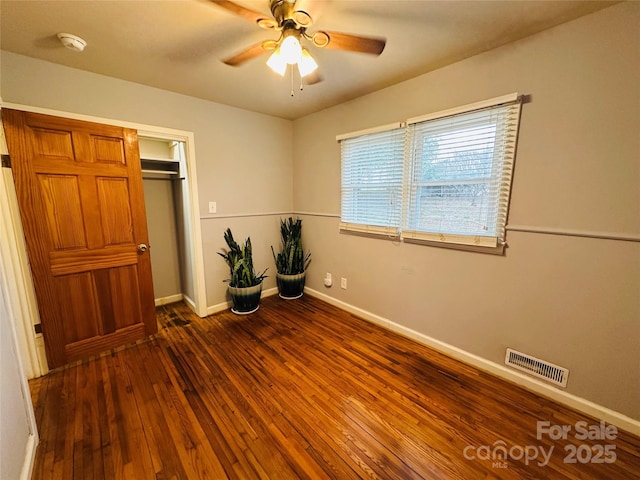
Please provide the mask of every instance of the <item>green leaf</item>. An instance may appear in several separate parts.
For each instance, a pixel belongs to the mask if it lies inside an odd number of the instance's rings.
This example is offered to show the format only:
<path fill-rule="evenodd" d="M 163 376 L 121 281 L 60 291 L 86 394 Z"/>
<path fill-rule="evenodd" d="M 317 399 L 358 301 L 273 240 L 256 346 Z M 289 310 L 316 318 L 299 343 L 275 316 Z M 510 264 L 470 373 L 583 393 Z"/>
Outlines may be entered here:
<path fill-rule="evenodd" d="M 224 281 L 229 281 L 230 286 L 240 288 L 254 286 L 260 284 L 265 277 L 266 269 L 260 274 L 256 275 L 253 265 L 252 254 L 252 249 L 250 237 L 246 239 L 244 245 L 240 246 L 234 239 L 229 227 L 224 234 L 224 238 L 228 248 L 228 251 L 217 252 L 226 262 L 230 271 L 230 278 Z"/>
<path fill-rule="evenodd" d="M 287 219 L 280 221 L 281 252 L 276 255 L 271 246 L 277 271 L 279 274 L 296 274 L 303 273 L 309 264 L 311 255 L 309 251 L 305 255 L 302 243 L 302 220 L 298 218 L 294 220 L 292 216 Z"/>

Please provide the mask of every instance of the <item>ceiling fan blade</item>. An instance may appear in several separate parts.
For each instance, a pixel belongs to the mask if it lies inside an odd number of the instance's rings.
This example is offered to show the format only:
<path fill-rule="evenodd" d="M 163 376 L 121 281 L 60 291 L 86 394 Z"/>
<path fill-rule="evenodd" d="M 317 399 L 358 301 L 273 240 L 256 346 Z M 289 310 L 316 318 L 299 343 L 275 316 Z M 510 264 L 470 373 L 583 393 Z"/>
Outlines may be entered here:
<path fill-rule="evenodd" d="M 237 66 L 247 61 L 257 57 L 267 52 L 263 46 L 263 41 L 244 50 L 233 56 L 223 60 L 224 63 L 231 66 Z"/>
<path fill-rule="evenodd" d="M 386 44 L 386 40 L 381 38 L 377 38 L 360 36 L 336 32 L 330 32 L 317 32 L 325 34 L 329 37 L 329 41 L 325 48 L 365 53 L 369 54 L 380 55 L 384 49 Z"/>
<path fill-rule="evenodd" d="M 253 23 L 257 23 L 260 19 L 264 19 L 266 17 L 265 14 L 249 9 L 236 3 L 231 1 L 217 0 L 209 0 L 214 4 L 231 12 Z"/>

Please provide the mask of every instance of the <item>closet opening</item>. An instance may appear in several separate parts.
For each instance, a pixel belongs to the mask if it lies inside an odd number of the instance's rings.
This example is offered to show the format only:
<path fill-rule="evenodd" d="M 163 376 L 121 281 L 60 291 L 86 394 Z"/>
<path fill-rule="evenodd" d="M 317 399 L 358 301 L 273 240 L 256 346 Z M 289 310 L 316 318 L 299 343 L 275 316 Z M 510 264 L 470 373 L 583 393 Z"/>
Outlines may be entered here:
<path fill-rule="evenodd" d="M 195 310 L 196 298 L 193 267 L 192 248 L 193 229 L 191 228 L 190 197 L 185 142 L 139 136 L 139 144 L 146 212 L 155 301 L 156 306 L 167 304 L 183 300 Z"/>

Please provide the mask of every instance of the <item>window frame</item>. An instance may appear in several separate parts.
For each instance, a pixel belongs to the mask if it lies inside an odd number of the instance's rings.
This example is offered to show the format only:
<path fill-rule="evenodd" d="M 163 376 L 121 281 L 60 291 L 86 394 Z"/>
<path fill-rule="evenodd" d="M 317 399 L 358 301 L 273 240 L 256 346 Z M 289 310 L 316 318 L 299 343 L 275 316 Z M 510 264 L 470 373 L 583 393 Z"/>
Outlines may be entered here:
<path fill-rule="evenodd" d="M 512 177 L 518 138 L 521 108 L 523 97 L 516 93 L 510 94 L 442 111 L 407 119 L 406 121 L 336 136 L 336 140 L 341 143 L 341 172 L 344 170 L 343 142 L 354 138 L 374 134 L 384 130 L 401 128 L 405 130 L 401 217 L 399 227 L 384 227 L 344 221 L 342 189 L 341 198 L 340 231 L 344 233 L 352 233 L 370 235 L 380 238 L 400 239 L 405 242 L 488 253 L 503 254 L 506 243 L 506 224 L 511 195 Z M 440 121 L 444 122 L 469 119 L 474 123 L 473 116 L 478 116 L 477 126 L 496 124 L 495 140 L 499 134 L 501 143 L 492 144 L 491 148 L 500 150 L 492 154 L 491 173 L 487 178 L 467 179 L 438 179 L 431 185 L 453 185 L 489 183 L 489 195 L 486 208 L 495 224 L 490 226 L 491 234 L 445 232 L 436 230 L 417 229 L 415 221 L 415 200 L 416 191 L 423 182 L 415 180 L 415 171 L 418 159 L 414 159 L 415 142 L 415 131 L 420 126 L 430 127 Z M 499 169 L 497 174 L 492 173 L 496 163 Z M 493 117 L 496 110 L 500 110 L 499 117 Z M 341 189 L 344 187 L 341 173 Z M 487 120 L 483 115 L 490 115 Z M 409 219 L 414 219 L 411 225 Z M 443 135 L 447 135 L 445 128 Z M 450 134 L 455 135 L 454 130 Z"/>

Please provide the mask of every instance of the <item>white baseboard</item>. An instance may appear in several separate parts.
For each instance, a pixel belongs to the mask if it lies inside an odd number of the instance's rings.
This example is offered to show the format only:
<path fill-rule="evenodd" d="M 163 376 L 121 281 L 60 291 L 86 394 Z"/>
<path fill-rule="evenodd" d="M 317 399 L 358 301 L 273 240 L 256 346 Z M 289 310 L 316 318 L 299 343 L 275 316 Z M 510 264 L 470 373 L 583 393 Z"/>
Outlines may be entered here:
<path fill-rule="evenodd" d="M 231 308 L 234 304 L 230 301 L 226 301 L 228 302 L 224 302 L 211 306 L 207 306 L 207 315 L 211 315 Z M 261 294 L 261 299 L 278 293 L 277 286 L 269 289 L 263 290 Z"/>
<path fill-rule="evenodd" d="M 184 296 L 181 292 L 180 294 L 177 294 L 169 296 L 158 298 L 155 299 L 155 305 L 156 307 L 172 303 L 178 302 L 182 300 L 183 300 Z"/>
<path fill-rule="evenodd" d="M 28 438 L 25 450 L 25 457 L 22 469 L 21 468 L 20 480 L 31 480 L 32 475 L 38 442 L 38 436 L 34 434 L 30 434 Z"/>
<path fill-rule="evenodd" d="M 263 298 L 271 296 L 278 294 L 278 289 L 277 287 L 273 287 L 269 289 L 267 289 L 262 291 L 261 296 L 261 298 Z"/>
<path fill-rule="evenodd" d="M 184 294 L 183 295 L 183 300 L 190 309 L 197 315 L 199 315 L 198 314 L 195 302 L 188 296 Z M 202 317 L 201 315 L 198 316 Z"/>
<path fill-rule="evenodd" d="M 605 421 L 633 434 L 640 435 L 640 421 L 608 408 L 554 387 L 536 379 L 510 369 L 503 365 L 493 362 L 436 339 L 359 308 L 315 290 L 305 287 L 305 294 L 318 298 L 359 317 L 407 337 L 456 359 L 499 377 L 510 381 L 526 389 L 591 416 Z"/>

